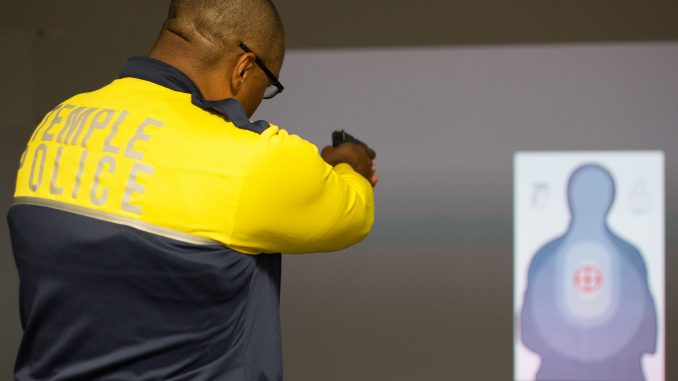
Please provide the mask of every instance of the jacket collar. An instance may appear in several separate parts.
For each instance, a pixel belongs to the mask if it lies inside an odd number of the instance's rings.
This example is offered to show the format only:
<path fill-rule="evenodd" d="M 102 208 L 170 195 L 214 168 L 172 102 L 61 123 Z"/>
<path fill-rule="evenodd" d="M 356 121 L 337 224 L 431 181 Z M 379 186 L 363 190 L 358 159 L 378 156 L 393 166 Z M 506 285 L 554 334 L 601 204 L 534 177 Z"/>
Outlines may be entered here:
<path fill-rule="evenodd" d="M 231 98 L 215 101 L 205 100 L 197 87 L 190 78 L 174 67 L 163 62 L 150 57 L 142 56 L 135 56 L 130 58 L 120 74 L 119 78 L 124 78 L 128 77 L 146 80 L 173 90 L 192 94 L 192 104 L 207 111 L 216 113 L 221 115 L 233 123 L 239 128 L 249 130 L 258 133 L 262 132 L 269 127 L 268 122 L 262 120 L 250 122 L 244 109 L 240 103 L 235 99 Z"/>

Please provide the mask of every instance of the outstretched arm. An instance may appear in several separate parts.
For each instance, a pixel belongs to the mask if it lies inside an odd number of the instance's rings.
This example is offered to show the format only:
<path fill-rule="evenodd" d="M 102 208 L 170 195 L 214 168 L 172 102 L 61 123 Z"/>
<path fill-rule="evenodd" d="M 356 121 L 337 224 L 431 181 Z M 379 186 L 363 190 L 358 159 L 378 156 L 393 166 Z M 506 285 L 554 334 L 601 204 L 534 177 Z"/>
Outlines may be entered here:
<path fill-rule="evenodd" d="M 333 167 L 319 155 L 316 147 L 303 139 L 273 127 L 264 132 L 248 166 L 246 178 L 240 193 L 239 205 L 235 215 L 232 248 L 248 253 L 309 253 L 339 250 L 361 241 L 369 232 L 373 223 L 374 205 L 372 183 L 365 178 L 373 175 L 371 159 L 366 169 L 364 160 L 350 163 L 340 158 Z M 329 151 L 336 156 L 345 155 L 340 146 Z M 351 165 L 356 165 L 364 174 L 358 173 Z M 351 150 L 355 148 L 347 145 L 343 150 Z"/>

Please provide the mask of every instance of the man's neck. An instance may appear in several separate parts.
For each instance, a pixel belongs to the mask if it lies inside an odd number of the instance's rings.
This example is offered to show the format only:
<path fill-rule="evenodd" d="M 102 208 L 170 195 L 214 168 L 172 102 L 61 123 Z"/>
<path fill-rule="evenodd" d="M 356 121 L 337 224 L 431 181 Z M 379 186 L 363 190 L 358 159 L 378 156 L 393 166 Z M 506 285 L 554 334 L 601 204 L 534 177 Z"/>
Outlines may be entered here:
<path fill-rule="evenodd" d="M 206 67 L 200 64 L 196 57 L 199 57 L 199 53 L 193 44 L 178 34 L 166 29 L 162 31 L 158 40 L 150 53 L 150 57 L 156 59 L 174 67 L 180 71 L 193 81 L 204 99 L 209 100 L 218 100 L 232 98 L 233 96 L 229 89 L 229 71 L 224 67 L 223 70 L 217 70 L 220 66 L 227 66 L 217 64 L 210 67 Z"/>

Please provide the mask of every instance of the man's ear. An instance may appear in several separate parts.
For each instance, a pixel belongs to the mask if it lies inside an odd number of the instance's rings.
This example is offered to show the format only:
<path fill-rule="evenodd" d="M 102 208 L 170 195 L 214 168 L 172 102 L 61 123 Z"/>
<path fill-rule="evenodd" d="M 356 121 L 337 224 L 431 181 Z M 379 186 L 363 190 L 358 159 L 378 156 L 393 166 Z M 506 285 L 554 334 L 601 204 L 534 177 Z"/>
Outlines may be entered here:
<path fill-rule="evenodd" d="M 238 93 L 241 89 L 245 82 L 252 73 L 256 65 L 256 58 L 255 54 L 250 52 L 241 55 L 235 65 L 231 78 L 231 86 L 233 90 L 234 95 Z"/>

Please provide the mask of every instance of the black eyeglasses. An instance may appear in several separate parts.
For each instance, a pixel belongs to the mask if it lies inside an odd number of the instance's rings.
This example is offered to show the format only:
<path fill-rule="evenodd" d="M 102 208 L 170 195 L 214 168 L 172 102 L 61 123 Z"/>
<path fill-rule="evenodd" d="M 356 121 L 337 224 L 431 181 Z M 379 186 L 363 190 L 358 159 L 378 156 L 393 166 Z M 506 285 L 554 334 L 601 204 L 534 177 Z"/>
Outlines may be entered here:
<path fill-rule="evenodd" d="M 244 51 L 248 53 L 254 53 L 255 55 L 255 62 L 265 74 L 271 83 L 265 90 L 263 98 L 266 99 L 270 99 L 282 92 L 284 89 L 284 87 L 279 81 L 274 74 L 270 71 L 259 57 L 246 46 L 243 42 L 239 42 L 239 47 Z"/>

